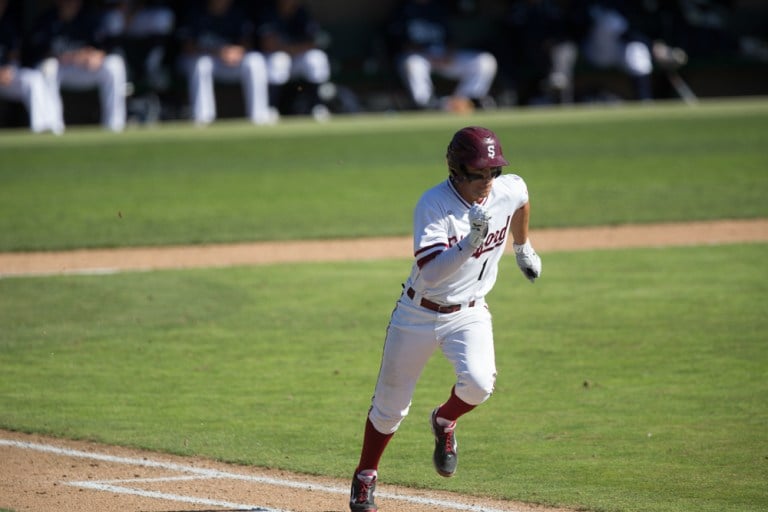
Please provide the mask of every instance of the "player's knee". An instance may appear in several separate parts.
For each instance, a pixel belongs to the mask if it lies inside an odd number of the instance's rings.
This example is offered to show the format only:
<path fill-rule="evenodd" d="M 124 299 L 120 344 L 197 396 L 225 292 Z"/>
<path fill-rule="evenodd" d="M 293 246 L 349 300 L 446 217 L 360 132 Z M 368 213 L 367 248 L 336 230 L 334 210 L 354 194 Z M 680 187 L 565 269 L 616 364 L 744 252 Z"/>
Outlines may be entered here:
<path fill-rule="evenodd" d="M 268 56 L 268 64 L 269 82 L 273 84 L 285 84 L 290 78 L 292 62 L 292 57 L 286 52 L 274 52 Z"/>
<path fill-rule="evenodd" d="M 330 64 L 326 53 L 321 50 L 315 49 L 306 52 L 306 76 L 307 80 L 313 83 L 323 83 L 329 80 L 330 76 Z"/>
<path fill-rule="evenodd" d="M 267 67 L 266 62 L 264 58 L 260 53 L 254 52 L 249 52 L 243 57 L 242 66 L 250 72 L 255 73 L 261 76 L 267 76 Z"/>
<path fill-rule="evenodd" d="M 648 46 L 641 42 L 637 41 L 633 41 L 626 45 L 624 53 L 624 63 L 628 73 L 634 76 L 641 76 L 650 74 L 653 68 L 652 59 Z"/>
<path fill-rule="evenodd" d="M 126 76 L 126 68 L 124 59 L 120 55 L 114 54 L 110 54 L 105 57 L 103 65 L 103 68 L 108 76 L 113 78 L 116 80 L 120 80 L 124 81 Z"/>
<path fill-rule="evenodd" d="M 495 374 L 481 376 L 466 374 L 460 375 L 455 388 L 456 396 L 465 402 L 471 405 L 478 405 L 484 402 L 490 397 L 493 392 L 495 384 Z"/>
<path fill-rule="evenodd" d="M 374 403 L 369 413 L 369 418 L 376 430 L 384 434 L 390 434 L 396 431 L 408 413 L 410 407 L 400 410 L 390 409 L 390 410 L 377 406 L 374 399 Z"/>
<path fill-rule="evenodd" d="M 479 74 L 486 75 L 495 75 L 497 68 L 497 61 L 495 57 L 490 53 L 481 53 L 475 61 L 475 72 Z"/>
<path fill-rule="evenodd" d="M 410 77 L 425 74 L 429 75 L 430 69 L 429 62 L 423 57 L 413 54 L 415 55 L 410 55 L 404 58 L 401 64 L 402 70 L 406 77 Z"/>

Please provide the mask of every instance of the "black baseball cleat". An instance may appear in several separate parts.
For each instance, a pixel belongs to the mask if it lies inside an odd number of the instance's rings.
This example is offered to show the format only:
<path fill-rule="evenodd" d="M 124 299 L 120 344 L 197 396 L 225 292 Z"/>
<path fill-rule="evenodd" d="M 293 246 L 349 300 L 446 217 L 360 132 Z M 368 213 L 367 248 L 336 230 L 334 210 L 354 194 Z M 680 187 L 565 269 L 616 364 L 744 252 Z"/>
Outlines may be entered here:
<path fill-rule="evenodd" d="M 377 474 L 376 470 L 365 470 L 354 475 L 352 480 L 350 500 L 350 510 L 353 512 L 377 512 L 378 509 L 374 501 L 374 494 L 376 486 Z"/>
<path fill-rule="evenodd" d="M 456 425 L 456 421 L 450 421 L 437 417 L 437 408 L 431 413 L 431 425 L 433 433 L 435 437 L 435 447 L 433 457 L 433 461 L 436 469 L 439 474 L 444 477 L 452 477 L 456 470 L 458 461 L 457 443 L 454 432 Z"/>

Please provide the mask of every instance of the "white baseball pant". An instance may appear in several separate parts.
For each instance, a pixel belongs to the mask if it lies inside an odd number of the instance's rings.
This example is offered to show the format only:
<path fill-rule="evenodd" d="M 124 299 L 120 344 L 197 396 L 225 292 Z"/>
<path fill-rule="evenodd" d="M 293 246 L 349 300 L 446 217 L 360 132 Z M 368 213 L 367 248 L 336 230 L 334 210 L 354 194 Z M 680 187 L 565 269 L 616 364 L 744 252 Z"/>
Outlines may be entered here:
<path fill-rule="evenodd" d="M 46 86 L 43 75 L 39 70 L 35 69 L 13 66 L 13 77 L 10 83 L 0 86 L 0 96 L 15 101 L 21 101 L 25 106 L 29 115 L 31 131 L 38 133 L 48 131 L 55 133 L 63 133 L 64 125 L 60 110 L 56 111 L 54 100 Z"/>
<path fill-rule="evenodd" d="M 434 73 L 447 79 L 459 81 L 453 93 L 459 96 L 475 99 L 479 99 L 487 96 L 497 72 L 497 60 L 492 54 L 485 52 L 478 52 L 466 50 L 461 50 L 443 60 L 443 54 L 432 55 L 412 53 L 403 57 L 400 70 L 411 95 L 416 104 L 423 107 L 428 105 L 434 94 L 434 84 L 430 74 Z"/>
<path fill-rule="evenodd" d="M 268 76 L 266 62 L 262 54 L 255 52 L 247 52 L 239 65 L 230 66 L 224 63 L 221 59 L 206 55 L 188 58 L 184 63 L 189 79 L 189 91 L 194 121 L 199 124 L 209 124 L 216 119 L 216 106 L 214 92 L 214 80 L 229 83 L 235 83 L 239 81 L 242 85 L 247 116 L 255 124 L 265 124 L 275 121 L 274 117 L 269 107 L 268 94 Z"/>
<path fill-rule="evenodd" d="M 496 377 L 495 357 L 491 315 L 483 300 L 477 301 L 474 307 L 464 308 L 457 312 L 441 314 L 425 309 L 403 294 L 393 313 L 388 327 L 381 366 L 369 416 L 370 420 L 377 431 L 386 434 L 395 432 L 409 411 L 416 384 L 424 367 L 435 350 L 439 348 L 454 367 L 456 377 L 455 392 L 460 399 L 471 405 L 479 405 L 489 398 L 493 390 Z"/>
<path fill-rule="evenodd" d="M 115 54 L 108 54 L 99 68 L 92 70 L 81 66 L 62 64 L 55 58 L 49 58 L 44 60 L 39 67 L 42 72 L 53 102 L 54 115 L 63 117 L 63 107 L 60 93 L 60 89 L 86 90 L 97 86 L 99 92 L 101 111 L 101 123 L 104 128 L 116 132 L 120 132 L 125 128 L 126 120 L 126 99 L 127 87 L 126 66 L 122 56 Z"/>
<path fill-rule="evenodd" d="M 267 64 L 269 72 L 269 82 L 277 85 L 286 83 L 290 78 L 301 78 L 315 84 L 321 84 L 327 82 L 330 78 L 330 63 L 327 54 L 321 49 L 312 49 L 292 56 L 285 52 L 274 52 L 267 55 Z"/>

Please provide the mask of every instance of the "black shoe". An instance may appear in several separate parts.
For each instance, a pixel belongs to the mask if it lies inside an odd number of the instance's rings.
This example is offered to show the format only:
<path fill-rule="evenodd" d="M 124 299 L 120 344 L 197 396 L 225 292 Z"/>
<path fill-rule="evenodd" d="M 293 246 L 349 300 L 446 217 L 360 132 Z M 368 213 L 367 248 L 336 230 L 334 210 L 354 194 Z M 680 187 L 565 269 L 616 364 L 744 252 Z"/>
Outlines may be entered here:
<path fill-rule="evenodd" d="M 437 408 L 432 412 L 431 419 L 431 425 L 433 433 L 435 437 L 435 447 L 433 457 L 433 461 L 436 469 L 439 474 L 444 477 L 452 477 L 456 470 L 458 461 L 457 442 L 454 433 L 456 425 L 455 421 L 450 422 L 442 418 L 438 419 L 436 415 L 438 410 Z M 444 425 L 441 423 L 448 423 Z"/>
<path fill-rule="evenodd" d="M 350 504 L 350 508 L 352 512 L 377 512 L 378 508 L 374 502 L 374 492 L 376 487 L 377 475 L 376 470 L 365 470 L 354 475 L 351 487 Z"/>

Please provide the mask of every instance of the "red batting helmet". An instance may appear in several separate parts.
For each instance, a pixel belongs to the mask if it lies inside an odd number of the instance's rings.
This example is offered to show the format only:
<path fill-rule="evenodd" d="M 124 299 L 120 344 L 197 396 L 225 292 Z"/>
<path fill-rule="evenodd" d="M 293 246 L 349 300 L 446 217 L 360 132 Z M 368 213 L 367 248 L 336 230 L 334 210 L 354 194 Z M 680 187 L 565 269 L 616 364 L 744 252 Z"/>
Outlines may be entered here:
<path fill-rule="evenodd" d="M 501 145 L 494 132 L 486 128 L 474 126 L 470 126 L 462 129 L 455 133 L 448 147 L 446 156 L 449 169 L 460 176 L 465 174 L 467 167 L 478 169 L 506 166 L 509 162 L 504 158 Z"/>

